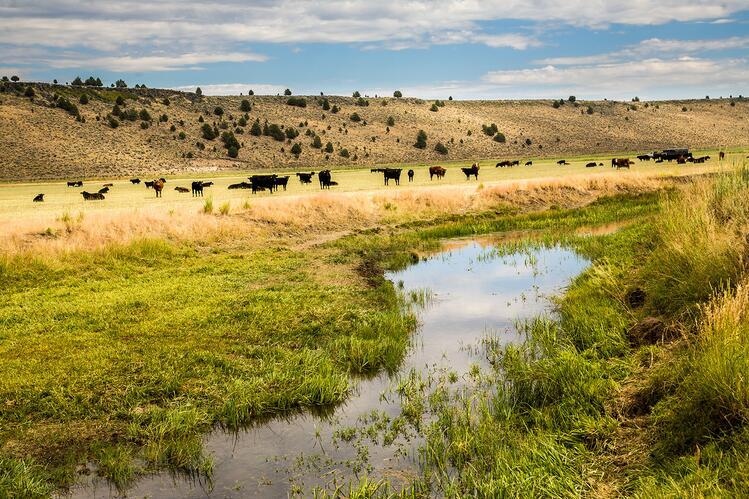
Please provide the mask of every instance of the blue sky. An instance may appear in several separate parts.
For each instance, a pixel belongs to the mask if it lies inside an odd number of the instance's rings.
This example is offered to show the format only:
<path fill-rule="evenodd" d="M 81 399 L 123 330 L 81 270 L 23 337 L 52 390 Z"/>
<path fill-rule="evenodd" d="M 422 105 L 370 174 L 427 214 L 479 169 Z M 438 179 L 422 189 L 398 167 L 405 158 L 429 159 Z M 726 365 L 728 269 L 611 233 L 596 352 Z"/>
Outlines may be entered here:
<path fill-rule="evenodd" d="M 615 0 L 554 2 L 549 0 L 448 0 L 420 1 L 332 0 L 328 1 L 154 0 L 147 2 L 131 0 L 0 0 L 0 75 L 20 74 L 24 79 L 69 82 L 76 76 L 98 75 L 107 83 L 121 77 L 131 84 L 187 89 L 199 86 L 208 94 L 277 93 L 288 87 L 298 94 L 349 94 L 356 89 L 367 95 L 389 95 L 398 88 L 406 95 L 427 98 L 556 98 L 573 94 L 584 99 L 675 98 L 749 94 L 749 0 Z"/>

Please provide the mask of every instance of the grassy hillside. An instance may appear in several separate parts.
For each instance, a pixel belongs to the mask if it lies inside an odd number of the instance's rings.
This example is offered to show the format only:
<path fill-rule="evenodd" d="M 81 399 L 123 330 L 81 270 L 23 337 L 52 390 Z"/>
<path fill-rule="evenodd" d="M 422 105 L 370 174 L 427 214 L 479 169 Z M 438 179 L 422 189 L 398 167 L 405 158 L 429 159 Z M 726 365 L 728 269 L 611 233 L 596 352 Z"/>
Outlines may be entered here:
<path fill-rule="evenodd" d="M 73 88 L 59 85 L 31 84 L 34 96 L 26 96 L 28 84 L 4 83 L 0 93 L 0 180 L 45 179 L 80 177 L 124 176 L 149 173 L 170 174 L 180 172 L 270 168 L 309 168 L 357 166 L 392 163 L 411 163 L 488 158 L 534 158 L 622 151 L 644 151 L 673 146 L 706 147 L 737 147 L 749 145 L 749 103 L 746 99 L 623 103 L 609 102 L 567 102 L 555 108 L 550 101 L 441 101 L 441 105 L 416 99 L 366 98 L 358 106 L 356 98 L 326 97 L 331 109 L 323 109 L 324 97 L 303 97 L 306 107 L 290 106 L 284 96 L 205 97 L 170 90 Z M 280 141 L 266 135 L 255 136 L 250 133 L 253 122 L 277 124 L 284 137 Z M 220 135 L 231 131 L 239 145 L 237 158 L 230 158 Z M 132 120 L 119 116 L 113 129 L 108 118 L 120 96 L 119 115 L 132 113 Z M 494 123 L 506 142 L 484 132 L 483 127 Z M 414 146 L 419 129 L 427 133 L 426 147 L 421 149 Z M 207 141 L 201 130 L 206 123 L 220 136 Z M 246 112 L 239 110 L 245 98 L 252 108 Z M 286 138 L 289 127 L 300 134 L 292 139 Z M 435 150 L 438 141 L 446 147 L 446 154 Z M 296 143 L 302 149 L 298 156 L 291 152 Z M 75 105 L 77 109 L 65 108 L 63 99 Z M 317 135 L 321 149 L 312 146 Z M 362 121 L 350 119 L 355 112 Z M 343 149 L 348 150 L 348 157 L 340 156 Z M 84 93 L 89 102 L 80 103 Z M 324 150 L 329 142 L 333 152 Z"/>

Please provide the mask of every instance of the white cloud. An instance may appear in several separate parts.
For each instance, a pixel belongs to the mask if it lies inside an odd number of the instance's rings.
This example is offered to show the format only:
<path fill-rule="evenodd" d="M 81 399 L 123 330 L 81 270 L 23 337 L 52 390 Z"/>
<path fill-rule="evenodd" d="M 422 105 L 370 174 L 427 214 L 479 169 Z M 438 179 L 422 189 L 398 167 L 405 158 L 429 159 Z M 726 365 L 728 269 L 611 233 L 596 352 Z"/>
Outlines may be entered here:
<path fill-rule="evenodd" d="M 252 89 L 256 95 L 271 95 L 282 94 L 287 87 L 277 85 L 260 83 L 228 83 L 224 84 L 189 85 L 174 87 L 174 90 L 194 92 L 199 86 L 204 95 L 212 95 L 216 96 L 223 95 L 239 95 L 241 92 L 244 96 Z"/>
<path fill-rule="evenodd" d="M 147 71 L 169 71 L 181 69 L 203 69 L 202 64 L 207 64 L 223 62 L 245 62 L 249 61 L 260 62 L 267 60 L 266 56 L 250 53 L 224 53 L 210 54 L 188 53 L 168 56 L 163 55 L 108 57 L 64 57 L 47 60 L 47 65 L 56 68 L 68 68 L 93 67 L 122 72 Z"/>

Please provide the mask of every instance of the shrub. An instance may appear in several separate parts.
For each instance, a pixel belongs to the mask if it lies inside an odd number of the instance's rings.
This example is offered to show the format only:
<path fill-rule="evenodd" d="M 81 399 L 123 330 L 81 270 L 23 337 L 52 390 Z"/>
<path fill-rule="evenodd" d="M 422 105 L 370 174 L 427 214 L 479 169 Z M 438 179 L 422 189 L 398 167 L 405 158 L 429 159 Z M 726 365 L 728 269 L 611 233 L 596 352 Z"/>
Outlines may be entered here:
<path fill-rule="evenodd" d="M 35 92 L 33 87 L 31 86 L 27 86 L 25 92 L 24 91 L 24 96 L 28 98 L 32 98 L 35 96 Z"/>
<path fill-rule="evenodd" d="M 118 95 L 115 100 L 115 104 L 119 106 L 125 106 L 126 102 L 122 95 Z"/>
<path fill-rule="evenodd" d="M 280 142 L 285 140 L 286 136 L 282 129 L 276 124 L 270 124 L 268 127 L 268 131 L 267 135 L 272 136 L 275 140 Z"/>
<path fill-rule="evenodd" d="M 340 109 L 337 105 L 333 105 L 332 110 L 331 108 L 331 113 L 336 114 L 338 113 Z"/>
<path fill-rule="evenodd" d="M 486 125 L 482 125 L 482 129 L 484 133 L 488 136 L 493 136 L 498 132 L 498 128 L 496 124 L 492 122 L 492 124 L 488 126 Z"/>
<path fill-rule="evenodd" d="M 402 98 L 402 92 L 398 90 L 396 90 L 393 95 L 396 98 Z"/>
<path fill-rule="evenodd" d="M 504 143 L 506 142 L 506 138 L 504 134 L 500 132 L 496 132 L 498 133 L 494 136 L 494 141 L 498 142 L 499 143 Z"/>
<path fill-rule="evenodd" d="M 439 107 L 435 104 L 432 104 L 430 111 L 435 112 L 439 111 Z"/>
<path fill-rule="evenodd" d="M 213 112 L 214 114 L 215 115 L 220 117 L 224 115 L 224 111 L 222 107 L 218 106 L 216 107 L 215 107 Z"/>
<path fill-rule="evenodd" d="M 254 136 L 261 136 L 262 134 L 262 129 L 258 119 L 256 119 L 252 126 L 251 125 L 250 134 Z"/>
<path fill-rule="evenodd" d="M 350 115 L 350 120 L 353 122 L 358 122 L 362 121 L 362 118 L 356 113 L 354 113 Z"/>
<path fill-rule="evenodd" d="M 223 143 L 225 148 L 229 149 L 229 148 L 233 147 L 239 150 L 241 146 L 239 142 L 235 136 L 232 132 L 223 132 L 221 136 L 221 140 Z"/>
<path fill-rule="evenodd" d="M 140 128 L 144 130 L 148 129 L 149 127 L 150 126 L 148 121 L 142 121 L 140 124 Z M 181 133 L 184 134 L 184 132 Z"/>
<path fill-rule="evenodd" d="M 350 157 L 350 153 L 349 152 L 346 148 L 342 148 L 339 152 L 339 156 L 343 157 L 344 158 L 348 158 Z"/>
<path fill-rule="evenodd" d="M 528 137 L 525 141 L 525 144 L 528 146 L 532 145 L 532 140 L 529 138 Z"/>
<path fill-rule="evenodd" d="M 569 96 L 568 101 L 572 103 L 574 103 L 576 101 L 576 97 L 574 95 L 570 95 L 572 96 Z"/>
<path fill-rule="evenodd" d="M 369 106 L 369 101 L 364 99 L 364 98 L 359 97 L 356 102 L 355 104 L 358 106 L 363 107 Z"/>
<path fill-rule="evenodd" d="M 196 144 L 195 144 L 197 149 L 203 151 L 201 150 L 205 150 L 205 145 L 201 142 L 196 142 Z"/>
<path fill-rule="evenodd" d="M 299 134 L 299 133 L 296 129 L 292 127 L 288 127 L 285 131 L 286 138 L 291 139 L 289 140 L 296 138 Z"/>
<path fill-rule="evenodd" d="M 556 109 L 560 108 L 561 105 L 560 102 L 555 100 L 552 104 L 552 107 Z"/>
<path fill-rule="evenodd" d="M 238 123 L 239 126 L 244 127 L 247 125 L 247 119 L 244 117 L 240 117 L 240 118 L 237 123 Z"/>
<path fill-rule="evenodd" d="M 687 112 L 687 107 L 685 106 L 681 108 L 682 112 Z"/>
<path fill-rule="evenodd" d="M 168 115 L 166 114 L 162 114 L 159 118 L 159 122 L 165 123 L 168 122 Z"/>
<path fill-rule="evenodd" d="M 329 154 L 334 152 L 333 144 L 331 142 L 327 142 L 327 143 L 325 146 L 325 147 L 324 151 Z"/>
<path fill-rule="evenodd" d="M 188 153 L 187 151 L 186 157 L 189 159 L 193 159 L 194 155 L 190 150 Z"/>
<path fill-rule="evenodd" d="M 305 98 L 301 97 L 291 97 L 286 101 L 287 105 L 303 108 L 306 108 L 307 104 L 307 102 Z"/>
<path fill-rule="evenodd" d="M 118 117 L 122 114 L 122 112 L 119 106 L 120 105 L 115 104 L 112 109 L 111 114 Z"/>
<path fill-rule="evenodd" d="M 18 76 L 14 75 L 12 76 L 11 77 L 11 81 L 16 82 L 20 81 L 20 78 Z"/>
<path fill-rule="evenodd" d="M 287 96 L 291 96 L 292 94 L 291 90 L 287 88 L 286 90 L 285 88 L 284 95 Z"/>
<path fill-rule="evenodd" d="M 162 100 L 162 104 L 165 106 L 170 106 L 170 99 L 166 97 Z"/>
<path fill-rule="evenodd" d="M 180 131 L 179 135 L 178 133 L 178 138 L 181 140 L 185 140 L 186 138 L 186 133 L 184 131 Z"/>
<path fill-rule="evenodd" d="M 251 96 L 255 95 L 254 90 L 250 89 L 248 93 L 249 96 Z"/>
<path fill-rule="evenodd" d="M 80 76 L 76 76 L 76 77 L 71 83 L 72 86 L 83 86 L 84 84 L 84 83 Z"/>
<path fill-rule="evenodd" d="M 588 115 L 592 115 L 594 112 L 593 107 L 589 105 L 587 108 L 587 111 L 586 111 Z"/>
<path fill-rule="evenodd" d="M 389 116 L 387 120 L 387 126 L 391 127 L 395 126 L 395 121 L 393 116 Z"/>
<path fill-rule="evenodd" d="M 246 113 L 251 111 L 251 105 L 249 101 L 245 99 L 241 101 L 240 107 L 240 111 L 241 111 Z"/>
<path fill-rule="evenodd" d="M 237 158 L 238 156 L 238 148 L 232 145 L 227 150 L 227 155 L 232 158 Z"/>
<path fill-rule="evenodd" d="M 172 124 L 170 127 L 170 131 L 173 132 L 177 131 L 176 130 L 176 125 Z M 213 133 L 213 131 L 211 128 L 211 133 Z"/>
<path fill-rule="evenodd" d="M 326 111 L 329 110 L 330 110 L 330 104 L 327 98 L 325 98 L 322 103 L 322 109 Z"/>
<path fill-rule="evenodd" d="M 152 121 L 152 118 L 150 114 L 146 109 L 142 109 L 139 113 L 139 118 L 144 121 Z"/>
<path fill-rule="evenodd" d="M 121 119 L 125 119 L 129 121 L 135 121 L 139 118 L 139 113 L 133 109 L 129 109 L 129 110 L 123 112 L 120 116 Z"/>
<path fill-rule="evenodd" d="M 114 116 L 110 115 L 107 116 L 109 126 L 113 129 L 117 129 L 120 124 L 118 120 Z"/>
<path fill-rule="evenodd" d="M 418 134 L 417 132 L 416 142 L 414 143 L 414 147 L 421 149 L 425 149 L 427 145 L 427 135 L 425 131 L 423 130 L 419 130 Z"/>
<path fill-rule="evenodd" d="M 64 97 L 60 97 L 56 102 L 56 106 L 64 110 L 69 114 L 73 116 L 79 116 L 80 114 L 78 109 L 76 105 L 72 103 Z"/>
<path fill-rule="evenodd" d="M 436 152 L 437 152 L 444 155 L 448 154 L 448 149 L 445 145 L 438 141 L 434 148 Z"/>
<path fill-rule="evenodd" d="M 81 94 L 79 101 L 80 104 L 85 105 L 89 103 L 89 99 L 87 95 L 88 94 Z"/>
<path fill-rule="evenodd" d="M 314 148 L 321 149 L 322 147 L 322 142 L 319 136 L 316 135 L 313 140 L 311 146 Z"/>
<path fill-rule="evenodd" d="M 216 138 L 216 134 L 213 128 L 208 123 L 204 123 L 202 127 L 201 126 L 202 137 L 206 140 L 213 140 Z"/>
<path fill-rule="evenodd" d="M 302 147 L 300 143 L 296 142 L 298 143 L 294 143 L 290 151 L 293 154 L 298 158 L 302 151 Z"/>
<path fill-rule="evenodd" d="M 199 87 L 197 87 L 195 91 L 195 94 L 198 96 L 202 96 L 202 89 Z"/>
<path fill-rule="evenodd" d="M 115 82 L 115 86 L 118 88 L 127 88 L 127 84 L 124 80 L 120 79 L 119 79 Z"/>
<path fill-rule="evenodd" d="M 361 96 L 360 92 L 358 91 L 354 91 L 352 95 L 354 99 L 355 98 L 360 98 Z"/>

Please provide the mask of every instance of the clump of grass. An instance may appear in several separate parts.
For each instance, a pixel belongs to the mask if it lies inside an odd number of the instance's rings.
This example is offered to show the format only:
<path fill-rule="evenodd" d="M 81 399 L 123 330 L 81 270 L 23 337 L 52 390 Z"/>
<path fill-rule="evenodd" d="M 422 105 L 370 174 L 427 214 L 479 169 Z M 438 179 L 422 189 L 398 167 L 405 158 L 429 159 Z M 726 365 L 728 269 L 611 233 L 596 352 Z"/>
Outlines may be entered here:
<path fill-rule="evenodd" d="M 231 209 L 231 205 L 229 201 L 222 203 L 219 208 L 219 212 L 220 214 L 225 216 L 229 214 Z"/>
<path fill-rule="evenodd" d="M 49 478 L 43 467 L 28 461 L 10 458 L 0 457 L 0 496 L 11 498 L 15 497 L 32 498 L 42 498 L 49 497 L 52 491 L 49 484 Z"/>
<path fill-rule="evenodd" d="M 203 209 L 202 207 L 202 212 L 206 214 L 212 214 L 214 210 L 214 208 L 213 201 L 211 197 L 208 197 L 204 202 Z"/>

